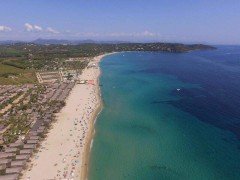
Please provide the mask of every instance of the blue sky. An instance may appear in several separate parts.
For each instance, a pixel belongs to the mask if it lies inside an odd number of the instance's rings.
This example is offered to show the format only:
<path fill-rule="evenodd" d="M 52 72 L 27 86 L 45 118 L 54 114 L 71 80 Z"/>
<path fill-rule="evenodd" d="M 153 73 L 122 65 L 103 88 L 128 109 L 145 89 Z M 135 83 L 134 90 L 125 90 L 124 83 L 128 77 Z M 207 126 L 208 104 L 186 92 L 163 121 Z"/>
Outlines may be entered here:
<path fill-rule="evenodd" d="M 0 40 L 32 40 L 38 38 L 73 39 L 115 40 L 144 41 L 161 41 L 172 42 L 195 43 L 222 44 L 240 44 L 240 0 L 0 0 Z"/>

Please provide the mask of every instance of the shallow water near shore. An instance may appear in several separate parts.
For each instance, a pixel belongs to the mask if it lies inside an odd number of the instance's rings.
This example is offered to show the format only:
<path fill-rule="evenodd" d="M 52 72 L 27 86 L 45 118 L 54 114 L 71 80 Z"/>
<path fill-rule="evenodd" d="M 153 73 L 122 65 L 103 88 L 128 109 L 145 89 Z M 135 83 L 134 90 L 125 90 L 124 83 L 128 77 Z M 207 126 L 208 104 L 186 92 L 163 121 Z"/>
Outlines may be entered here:
<path fill-rule="evenodd" d="M 96 131 L 90 157 L 89 180 L 112 179 L 116 180 L 121 179 L 127 180 L 138 179 L 189 179 L 193 180 L 232 179 L 240 179 L 240 82 L 240 46 L 219 46 L 217 51 L 198 51 L 180 54 L 172 53 L 129 52 L 116 54 L 103 58 L 101 65 L 102 74 L 100 79 L 101 89 L 104 107 L 95 124 Z"/>

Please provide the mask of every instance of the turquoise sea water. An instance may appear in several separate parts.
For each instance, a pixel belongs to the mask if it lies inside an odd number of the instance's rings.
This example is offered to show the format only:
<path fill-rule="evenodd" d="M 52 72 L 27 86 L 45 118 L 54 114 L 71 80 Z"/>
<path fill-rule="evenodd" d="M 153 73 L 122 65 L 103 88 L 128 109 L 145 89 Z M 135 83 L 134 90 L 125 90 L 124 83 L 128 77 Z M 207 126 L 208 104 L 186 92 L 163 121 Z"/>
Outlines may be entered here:
<path fill-rule="evenodd" d="M 240 47 L 232 46 L 220 46 L 216 51 L 199 51 L 181 54 L 169 53 L 158 53 L 140 52 L 120 53 L 105 57 L 101 63 L 102 75 L 100 79 L 101 89 L 104 106 L 103 110 L 98 118 L 95 126 L 96 132 L 91 152 L 89 176 L 89 180 L 147 180 L 152 179 L 175 180 L 223 180 L 240 179 L 240 57 Z"/>

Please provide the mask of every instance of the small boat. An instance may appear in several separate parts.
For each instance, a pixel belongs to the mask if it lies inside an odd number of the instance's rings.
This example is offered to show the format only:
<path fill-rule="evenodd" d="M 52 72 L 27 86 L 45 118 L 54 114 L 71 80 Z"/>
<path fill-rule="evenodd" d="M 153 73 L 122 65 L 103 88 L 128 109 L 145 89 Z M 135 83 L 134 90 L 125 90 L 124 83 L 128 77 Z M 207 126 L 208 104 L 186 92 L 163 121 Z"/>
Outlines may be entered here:
<path fill-rule="evenodd" d="M 180 91 L 182 89 L 177 89 L 177 91 Z"/>

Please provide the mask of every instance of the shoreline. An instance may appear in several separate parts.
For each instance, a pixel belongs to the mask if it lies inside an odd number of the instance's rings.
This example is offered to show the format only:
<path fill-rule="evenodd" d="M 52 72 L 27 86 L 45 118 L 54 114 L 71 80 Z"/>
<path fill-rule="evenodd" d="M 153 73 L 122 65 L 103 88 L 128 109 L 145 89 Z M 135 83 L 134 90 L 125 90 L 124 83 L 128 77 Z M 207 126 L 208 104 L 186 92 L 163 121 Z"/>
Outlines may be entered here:
<path fill-rule="evenodd" d="M 58 114 L 56 114 L 56 121 L 52 123 L 52 127 L 46 135 L 48 136 L 42 141 L 37 149 L 37 152 L 33 154 L 27 167 L 22 173 L 21 179 L 65 179 L 87 179 L 90 159 L 91 147 L 95 132 L 94 125 L 102 109 L 101 88 L 100 90 L 99 81 L 101 74 L 101 70 L 99 64 L 102 59 L 106 56 L 113 54 L 114 53 L 108 53 L 94 57 L 90 63 L 95 63 L 96 67 L 85 68 L 79 78 L 93 81 L 96 84 L 76 84 L 66 100 L 66 104 Z"/>
<path fill-rule="evenodd" d="M 102 109 L 102 105 L 101 92 L 99 84 L 99 79 L 101 74 L 101 70 L 100 72 L 97 80 L 98 92 L 97 90 L 97 95 L 99 102 L 98 107 L 96 107 L 94 114 L 93 114 L 91 119 L 90 128 L 89 126 L 90 131 L 87 138 L 87 144 L 84 151 L 83 152 L 83 159 L 82 157 L 83 164 L 81 168 L 81 172 L 80 179 L 83 180 L 87 179 L 89 167 L 90 157 L 91 147 L 91 143 L 94 137 L 95 132 L 94 127 L 94 123 L 95 125 L 96 120 Z M 104 56 L 100 58 L 98 64 L 99 69 L 100 69 L 99 64 L 101 60 Z"/>
<path fill-rule="evenodd" d="M 91 120 L 91 125 L 90 130 L 91 128 L 91 133 L 89 133 L 88 143 L 84 152 L 83 157 L 84 160 L 83 161 L 85 166 L 82 167 L 80 179 L 83 180 L 87 179 L 88 177 L 89 170 L 90 158 L 91 150 L 93 143 L 93 141 L 95 133 L 95 128 L 94 126 L 97 120 L 97 119 L 101 112 L 103 108 L 102 98 L 101 93 L 101 89 L 99 85 L 100 81 L 101 74 L 102 74 L 101 70 L 100 65 L 99 65 L 102 59 L 107 56 L 114 54 L 116 54 L 116 52 L 112 52 L 114 53 L 107 53 L 96 57 L 94 58 L 99 58 L 98 63 L 97 63 L 100 73 L 99 71 L 99 75 L 97 79 L 97 84 L 98 88 L 97 95 L 99 100 L 99 104 L 95 111 Z"/>

